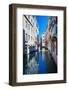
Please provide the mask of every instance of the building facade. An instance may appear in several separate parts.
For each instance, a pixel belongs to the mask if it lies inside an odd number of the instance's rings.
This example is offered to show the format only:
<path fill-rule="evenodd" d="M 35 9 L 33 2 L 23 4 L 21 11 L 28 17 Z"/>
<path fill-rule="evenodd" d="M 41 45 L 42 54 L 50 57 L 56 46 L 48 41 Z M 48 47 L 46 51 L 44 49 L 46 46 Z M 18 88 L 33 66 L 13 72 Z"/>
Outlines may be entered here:
<path fill-rule="evenodd" d="M 46 48 L 47 42 L 47 33 L 45 31 L 42 35 L 42 47 Z"/>
<path fill-rule="evenodd" d="M 36 48 L 37 50 L 37 44 L 38 40 L 37 42 L 38 31 L 38 27 L 36 19 L 36 17 L 31 15 L 23 15 L 23 24 L 24 38 L 24 46 L 25 52 L 30 53 L 30 52 L 35 50 Z"/>
<path fill-rule="evenodd" d="M 46 47 L 47 47 L 49 51 L 52 55 L 56 62 L 57 56 L 57 17 L 51 16 L 53 17 L 49 17 L 46 31 Z"/>

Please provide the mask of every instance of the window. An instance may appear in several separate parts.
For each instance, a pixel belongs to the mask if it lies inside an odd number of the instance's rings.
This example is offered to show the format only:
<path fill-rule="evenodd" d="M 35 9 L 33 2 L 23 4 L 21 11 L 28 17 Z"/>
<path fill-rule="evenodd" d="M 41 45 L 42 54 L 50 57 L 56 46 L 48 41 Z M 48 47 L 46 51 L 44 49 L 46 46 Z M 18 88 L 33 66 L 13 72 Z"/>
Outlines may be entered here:
<path fill-rule="evenodd" d="M 27 29 L 27 24 L 28 24 L 26 19 L 25 22 L 25 26 Z"/>
<path fill-rule="evenodd" d="M 31 25 L 31 32 L 33 32 L 33 27 Z"/>
<path fill-rule="evenodd" d="M 27 42 L 27 34 L 25 34 L 25 39 Z"/>
<path fill-rule="evenodd" d="M 28 15 L 28 19 L 30 19 L 30 15 Z"/>
<path fill-rule="evenodd" d="M 33 26 L 33 21 L 31 17 L 31 23 Z"/>
<path fill-rule="evenodd" d="M 28 30 L 30 30 L 30 24 L 28 24 Z"/>
<path fill-rule="evenodd" d="M 30 35 L 28 35 L 28 41 L 30 39 Z"/>

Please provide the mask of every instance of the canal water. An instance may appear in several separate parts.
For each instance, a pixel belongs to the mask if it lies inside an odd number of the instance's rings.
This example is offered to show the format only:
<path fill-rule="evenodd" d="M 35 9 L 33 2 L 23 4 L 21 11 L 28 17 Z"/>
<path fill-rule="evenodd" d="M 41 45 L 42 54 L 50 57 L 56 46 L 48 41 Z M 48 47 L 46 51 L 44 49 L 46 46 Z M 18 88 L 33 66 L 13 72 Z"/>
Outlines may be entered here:
<path fill-rule="evenodd" d="M 31 54 L 25 55 L 24 54 L 23 61 L 23 74 L 27 75 L 28 74 L 40 74 L 53 73 L 57 73 L 57 64 L 55 63 L 53 58 L 50 54 L 48 50 L 41 50 L 39 51 L 29 53 Z"/>

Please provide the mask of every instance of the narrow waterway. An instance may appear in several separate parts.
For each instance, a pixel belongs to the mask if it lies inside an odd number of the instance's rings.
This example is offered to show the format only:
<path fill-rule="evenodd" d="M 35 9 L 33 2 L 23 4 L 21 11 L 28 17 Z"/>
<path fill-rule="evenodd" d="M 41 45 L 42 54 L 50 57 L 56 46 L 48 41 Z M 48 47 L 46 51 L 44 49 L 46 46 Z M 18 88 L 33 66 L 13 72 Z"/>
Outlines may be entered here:
<path fill-rule="evenodd" d="M 57 73 L 57 66 L 55 62 L 54 61 L 54 60 L 48 51 L 44 49 L 45 50 L 36 51 L 38 52 L 33 52 L 27 55 L 24 55 L 23 60 L 23 74 L 40 74 L 53 73 Z"/>

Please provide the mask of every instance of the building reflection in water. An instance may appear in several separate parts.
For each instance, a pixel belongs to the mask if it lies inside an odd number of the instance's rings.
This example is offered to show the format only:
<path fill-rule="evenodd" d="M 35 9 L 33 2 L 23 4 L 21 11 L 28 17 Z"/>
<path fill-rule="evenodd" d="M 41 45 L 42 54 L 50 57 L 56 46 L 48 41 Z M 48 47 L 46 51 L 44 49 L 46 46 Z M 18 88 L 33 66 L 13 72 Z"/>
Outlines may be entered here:
<path fill-rule="evenodd" d="M 52 73 L 57 73 L 57 66 L 53 59 L 49 53 L 48 51 L 42 50 L 43 51 L 33 52 L 27 55 L 24 55 L 23 62 L 23 74 L 39 74 Z"/>

